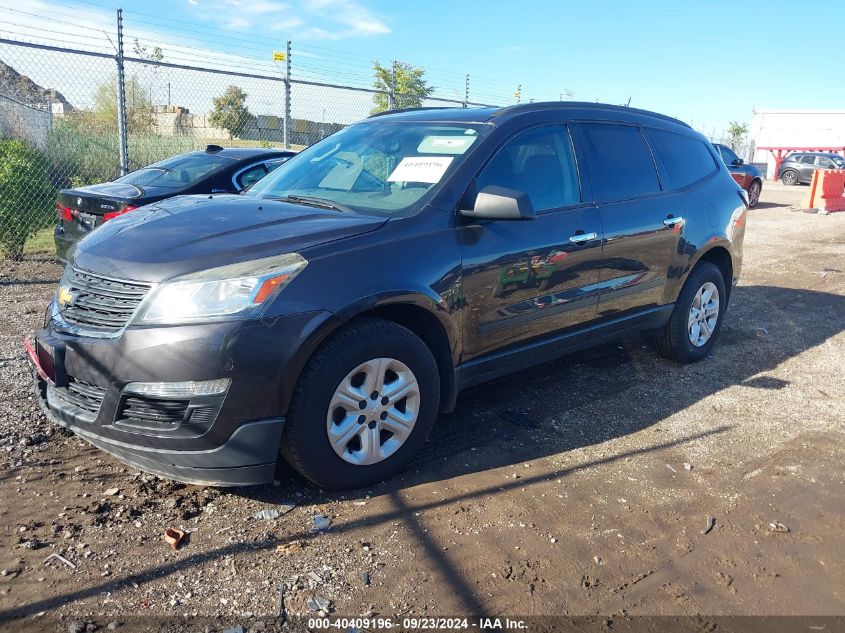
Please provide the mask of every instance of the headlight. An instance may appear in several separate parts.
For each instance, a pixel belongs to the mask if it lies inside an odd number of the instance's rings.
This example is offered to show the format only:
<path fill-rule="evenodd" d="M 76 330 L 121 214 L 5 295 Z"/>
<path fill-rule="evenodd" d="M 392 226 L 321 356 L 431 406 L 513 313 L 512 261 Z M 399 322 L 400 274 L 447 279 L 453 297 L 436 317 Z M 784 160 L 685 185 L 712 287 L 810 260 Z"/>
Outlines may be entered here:
<path fill-rule="evenodd" d="M 136 318 L 136 322 L 149 323 L 178 323 L 226 317 L 259 315 L 268 302 L 307 265 L 307 261 L 298 254 L 294 253 L 220 267 L 176 278 L 160 285 L 152 293 Z"/>

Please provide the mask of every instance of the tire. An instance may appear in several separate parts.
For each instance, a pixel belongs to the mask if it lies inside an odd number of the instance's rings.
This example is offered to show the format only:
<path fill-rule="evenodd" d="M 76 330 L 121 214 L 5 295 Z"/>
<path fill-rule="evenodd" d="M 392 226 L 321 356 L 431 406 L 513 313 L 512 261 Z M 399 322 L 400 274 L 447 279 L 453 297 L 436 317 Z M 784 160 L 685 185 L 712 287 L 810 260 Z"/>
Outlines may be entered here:
<path fill-rule="evenodd" d="M 797 171 L 789 169 L 785 171 L 781 176 L 782 184 L 789 186 L 793 186 L 798 184 L 799 180 L 799 175 Z"/>
<path fill-rule="evenodd" d="M 679 295 L 668 323 L 651 338 L 658 352 L 667 357 L 681 363 L 688 363 L 700 361 L 710 352 L 718 335 L 724 316 L 727 300 L 725 281 L 719 268 L 710 262 L 699 262 L 690 274 Z M 700 324 L 696 344 L 691 340 L 696 331 L 690 323 L 693 319 L 691 309 L 699 294 L 703 289 L 715 289 L 718 305 L 715 313 L 716 319 L 714 325 L 709 317 L 704 325 Z M 701 342 L 705 324 L 710 331 L 705 341 Z M 706 303 L 711 306 L 709 313 L 712 309 L 712 303 Z"/>
<path fill-rule="evenodd" d="M 753 180 L 749 187 L 748 191 L 749 203 L 749 208 L 755 208 L 759 202 L 762 186 L 761 182 L 758 180 Z"/>
<path fill-rule="evenodd" d="M 367 317 L 356 320 L 332 336 L 318 348 L 303 371 L 293 395 L 282 440 L 281 451 L 286 461 L 305 477 L 323 489 L 336 490 L 368 486 L 388 478 L 402 470 L 424 443 L 435 421 L 439 407 L 440 387 L 439 375 L 433 355 L 425 343 L 405 327 L 383 319 Z M 417 386 L 406 397 L 385 403 L 391 385 L 410 386 L 413 378 Z M 373 397 L 364 400 L 364 392 L 371 388 L 384 390 Z M 365 405 L 360 414 L 355 408 L 354 397 L 360 397 Z M 330 440 L 330 432 L 335 435 L 337 450 Z M 374 382 L 380 374 L 383 383 Z M 417 418 L 408 424 L 415 412 Z"/>

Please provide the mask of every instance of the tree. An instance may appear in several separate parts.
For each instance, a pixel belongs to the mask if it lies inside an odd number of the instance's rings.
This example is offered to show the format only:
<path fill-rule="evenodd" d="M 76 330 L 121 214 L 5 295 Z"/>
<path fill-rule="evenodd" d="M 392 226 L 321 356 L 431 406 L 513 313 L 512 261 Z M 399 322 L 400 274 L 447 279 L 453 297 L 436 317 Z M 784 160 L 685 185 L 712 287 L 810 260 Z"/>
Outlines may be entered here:
<path fill-rule="evenodd" d="M 375 82 L 374 87 L 380 91 L 374 97 L 375 106 L 373 113 L 389 110 L 389 102 L 388 93 L 393 93 L 393 109 L 421 107 L 425 99 L 431 95 L 435 90 L 434 86 L 429 86 L 424 76 L 425 70 L 403 62 L 395 62 L 390 66 L 382 66 L 379 62 L 375 62 L 374 67 Z"/>
<path fill-rule="evenodd" d="M 148 52 L 148 47 L 141 44 L 137 38 L 135 38 L 133 47 L 136 57 L 154 62 L 161 62 L 164 58 L 163 52 L 161 48 L 157 46 L 153 47 L 152 52 Z"/>
<path fill-rule="evenodd" d="M 54 209 L 56 193 L 47 174 L 49 165 L 42 155 L 19 140 L 0 140 L 0 190 L 3 194 L 0 198 L 0 252 L 9 259 L 18 260 L 22 258 L 24 246 L 28 238 L 55 220 Z"/>
<path fill-rule="evenodd" d="M 130 76 L 124 83 L 125 95 L 127 132 L 132 133 L 143 133 L 150 132 L 154 125 L 154 110 L 152 102 L 149 96 L 149 89 L 141 84 L 135 76 Z M 118 100 L 117 77 L 100 85 L 96 91 L 94 108 L 97 127 L 101 130 L 116 130 L 118 118 L 117 114 Z"/>
<path fill-rule="evenodd" d="M 213 99 L 213 110 L 210 117 L 211 124 L 229 132 L 230 139 L 239 136 L 254 123 L 255 118 L 249 111 L 245 103 L 247 95 L 243 90 L 234 85 L 230 85 L 221 96 Z"/>
<path fill-rule="evenodd" d="M 732 150 L 737 151 L 737 149 L 748 132 L 748 125 L 745 123 L 740 123 L 735 121 L 731 121 L 728 130 L 728 139 Z"/>

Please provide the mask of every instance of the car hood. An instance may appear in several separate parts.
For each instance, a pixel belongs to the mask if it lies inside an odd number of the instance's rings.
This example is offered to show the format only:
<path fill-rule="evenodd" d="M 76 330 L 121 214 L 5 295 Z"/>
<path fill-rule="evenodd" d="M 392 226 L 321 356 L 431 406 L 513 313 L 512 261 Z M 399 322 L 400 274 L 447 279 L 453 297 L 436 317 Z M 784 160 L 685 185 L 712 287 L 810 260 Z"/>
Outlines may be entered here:
<path fill-rule="evenodd" d="M 70 260 L 79 268 L 119 278 L 155 282 L 206 269 L 274 255 L 301 251 L 317 245 L 370 232 L 383 225 L 388 219 L 347 212 L 341 212 L 237 195 L 176 197 L 147 206 L 109 221 L 79 242 Z"/>

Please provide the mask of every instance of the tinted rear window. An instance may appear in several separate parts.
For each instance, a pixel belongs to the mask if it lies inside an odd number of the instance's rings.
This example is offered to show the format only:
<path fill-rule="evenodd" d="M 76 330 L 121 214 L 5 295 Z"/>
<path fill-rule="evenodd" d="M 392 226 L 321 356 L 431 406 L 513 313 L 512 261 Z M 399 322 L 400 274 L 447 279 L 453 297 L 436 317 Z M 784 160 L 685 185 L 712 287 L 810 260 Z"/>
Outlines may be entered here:
<path fill-rule="evenodd" d="M 116 180 L 117 182 L 141 186 L 153 185 L 168 188 L 179 188 L 192 184 L 224 166 L 232 164 L 232 159 L 221 155 L 201 153 L 199 154 L 184 154 L 172 157 L 132 172 Z"/>
<path fill-rule="evenodd" d="M 659 192 L 660 187 L 651 152 L 638 127 L 609 124 L 582 124 L 594 199 L 603 201 L 625 199 L 641 195 Z"/>
<path fill-rule="evenodd" d="M 704 143 L 696 139 L 683 135 L 665 131 L 650 129 L 648 133 L 656 149 L 662 160 L 673 186 L 677 189 L 685 187 L 701 180 L 716 171 L 717 165 L 709 150 Z"/>

